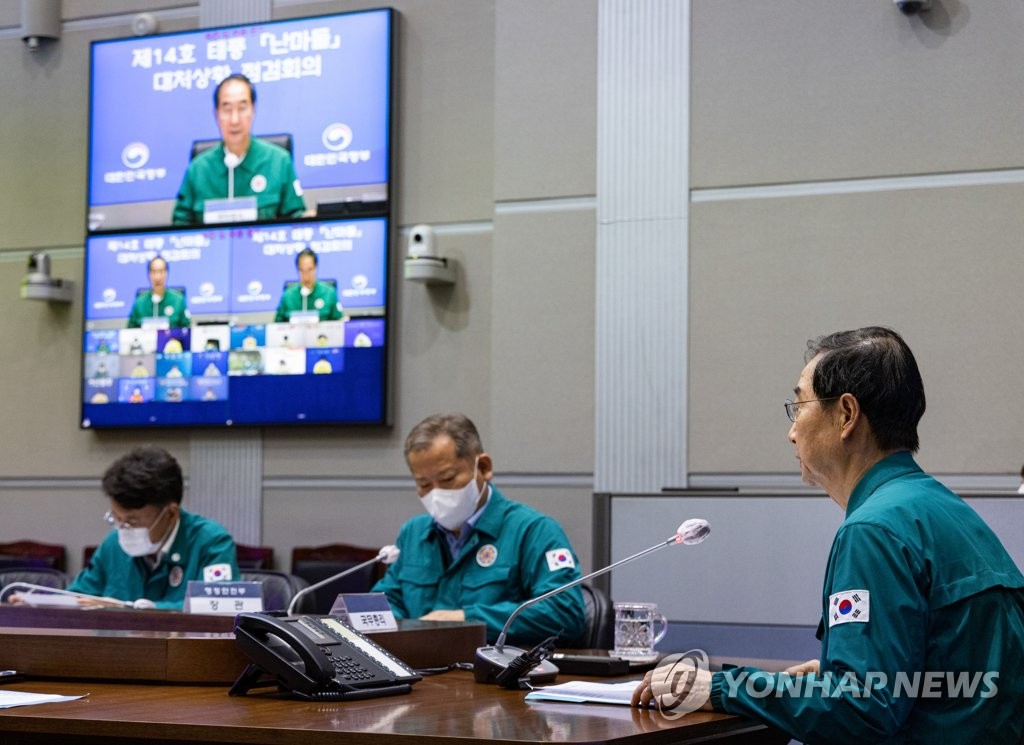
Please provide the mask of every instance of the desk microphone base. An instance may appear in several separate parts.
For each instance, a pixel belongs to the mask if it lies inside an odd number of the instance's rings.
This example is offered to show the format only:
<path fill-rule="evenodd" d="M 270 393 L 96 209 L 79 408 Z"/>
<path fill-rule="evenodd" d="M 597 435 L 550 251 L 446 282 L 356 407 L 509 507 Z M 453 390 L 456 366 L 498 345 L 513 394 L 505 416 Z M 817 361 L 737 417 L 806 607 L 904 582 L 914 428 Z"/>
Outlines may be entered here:
<path fill-rule="evenodd" d="M 494 684 L 499 683 L 511 687 L 498 680 L 499 676 L 524 655 L 529 653 L 525 650 L 505 645 L 501 648 L 490 646 L 477 648 L 474 664 L 474 680 L 479 683 Z M 554 681 L 560 669 L 547 659 L 543 659 L 520 676 L 519 680 L 525 679 L 530 685 L 550 683 Z"/>

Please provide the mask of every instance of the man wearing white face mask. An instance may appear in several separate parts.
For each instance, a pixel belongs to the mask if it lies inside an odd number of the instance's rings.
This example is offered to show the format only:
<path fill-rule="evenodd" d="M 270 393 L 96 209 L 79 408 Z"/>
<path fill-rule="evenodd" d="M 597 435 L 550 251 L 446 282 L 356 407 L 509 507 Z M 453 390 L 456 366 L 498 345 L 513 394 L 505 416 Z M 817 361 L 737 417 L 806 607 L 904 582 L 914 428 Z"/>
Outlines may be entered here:
<path fill-rule="evenodd" d="M 415 426 L 406 439 L 404 456 L 415 480 L 420 500 L 427 514 L 414 517 L 403 526 L 396 542 L 402 553 L 373 590 L 386 593 L 397 617 L 433 620 L 466 620 L 486 623 L 488 641 L 494 642 L 513 610 L 523 602 L 580 577 L 579 563 L 562 528 L 555 520 L 527 506 L 506 499 L 491 482 L 493 459 L 483 450 L 478 431 L 468 417 L 457 415 L 432 415 Z M 585 623 L 585 606 L 578 586 L 526 609 L 514 621 L 507 636 L 510 643 L 529 646 L 557 633 L 562 645 L 569 645 L 582 633 Z"/>
<path fill-rule="evenodd" d="M 181 610 L 189 580 L 210 581 L 239 579 L 235 542 L 219 523 L 181 509 L 183 478 L 178 462 L 162 448 L 147 446 L 136 449 L 111 464 L 103 478 L 103 489 L 112 502 L 103 519 L 114 528 L 99 546 L 88 564 L 69 586 L 70 590 L 97 596 L 96 600 L 80 600 L 83 605 L 104 605 L 103 597 L 135 602 L 138 606 Z"/>

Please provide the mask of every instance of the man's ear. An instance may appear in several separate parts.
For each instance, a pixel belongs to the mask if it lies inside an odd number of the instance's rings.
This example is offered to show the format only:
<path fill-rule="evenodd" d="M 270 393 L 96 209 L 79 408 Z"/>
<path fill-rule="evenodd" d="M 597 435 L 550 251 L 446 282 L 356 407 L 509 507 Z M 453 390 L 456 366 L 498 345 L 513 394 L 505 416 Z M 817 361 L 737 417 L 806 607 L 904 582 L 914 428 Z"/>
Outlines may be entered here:
<path fill-rule="evenodd" d="M 491 457 L 486 453 L 482 453 L 478 456 L 477 463 L 477 469 L 479 474 L 483 477 L 485 481 L 490 481 L 493 475 L 493 463 Z"/>
<path fill-rule="evenodd" d="M 837 415 L 841 438 L 846 438 L 852 435 L 862 421 L 862 414 L 859 403 L 855 397 L 849 393 L 844 393 L 839 399 L 837 406 Z"/>

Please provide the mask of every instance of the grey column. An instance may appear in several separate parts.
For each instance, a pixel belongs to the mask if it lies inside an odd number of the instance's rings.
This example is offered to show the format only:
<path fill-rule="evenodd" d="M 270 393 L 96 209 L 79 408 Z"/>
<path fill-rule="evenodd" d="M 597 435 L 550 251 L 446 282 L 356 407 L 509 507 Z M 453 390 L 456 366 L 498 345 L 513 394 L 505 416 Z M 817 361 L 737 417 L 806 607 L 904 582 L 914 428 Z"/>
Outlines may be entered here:
<path fill-rule="evenodd" d="M 197 432 L 192 435 L 190 445 L 189 495 L 186 507 L 221 523 L 229 530 L 238 543 L 259 544 L 262 539 L 262 430 L 240 430 L 218 429 Z M 272 0 L 201 0 L 199 7 L 199 24 L 201 28 L 271 20 Z"/>
<path fill-rule="evenodd" d="M 596 356 L 595 447 L 595 490 L 599 492 L 655 491 L 667 486 L 687 485 L 687 350 L 689 142 L 689 0 L 600 0 L 598 35 Z"/>

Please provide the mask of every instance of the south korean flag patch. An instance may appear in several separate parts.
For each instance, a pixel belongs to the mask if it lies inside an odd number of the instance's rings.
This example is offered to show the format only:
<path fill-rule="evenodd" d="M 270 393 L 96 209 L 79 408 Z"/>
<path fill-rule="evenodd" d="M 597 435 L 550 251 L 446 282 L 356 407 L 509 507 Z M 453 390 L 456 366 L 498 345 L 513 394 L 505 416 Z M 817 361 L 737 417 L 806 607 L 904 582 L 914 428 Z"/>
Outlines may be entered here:
<path fill-rule="evenodd" d="M 224 581 L 232 581 L 232 572 L 230 564 L 224 563 L 207 566 L 203 568 L 203 582 Z"/>
<path fill-rule="evenodd" d="M 830 595 L 829 602 L 829 627 L 852 622 L 868 623 L 870 614 L 869 591 L 862 589 L 841 592 Z"/>
<path fill-rule="evenodd" d="M 575 562 L 571 551 L 567 548 L 558 548 L 546 552 L 546 557 L 549 571 L 554 571 L 564 568 L 575 568 Z"/>

